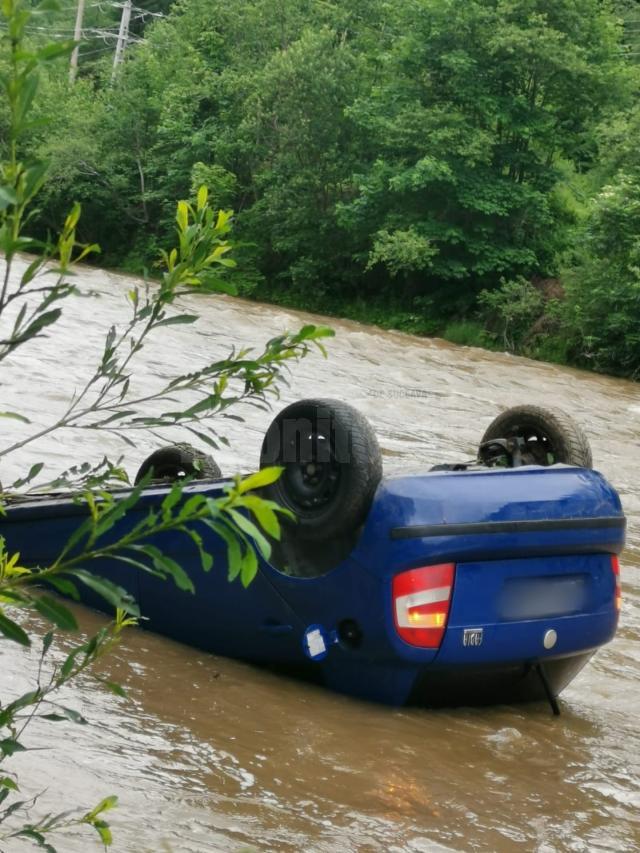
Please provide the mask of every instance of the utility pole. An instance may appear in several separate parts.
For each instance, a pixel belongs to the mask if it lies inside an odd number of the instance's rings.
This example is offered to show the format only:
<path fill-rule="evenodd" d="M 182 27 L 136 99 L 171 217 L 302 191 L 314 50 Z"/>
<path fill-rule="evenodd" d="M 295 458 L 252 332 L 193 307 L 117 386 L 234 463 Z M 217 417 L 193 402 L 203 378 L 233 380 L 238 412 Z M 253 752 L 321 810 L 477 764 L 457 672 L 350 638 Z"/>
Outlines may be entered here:
<path fill-rule="evenodd" d="M 82 35 L 83 20 L 85 4 L 85 0 L 78 0 L 77 14 L 76 17 L 74 33 L 74 40 L 76 44 L 71 55 L 69 77 L 71 84 L 75 81 L 77 74 L 78 67 L 79 45 Z"/>
<path fill-rule="evenodd" d="M 123 60 L 129 34 L 129 26 L 132 9 L 132 0 L 125 0 L 122 9 L 122 13 L 118 37 L 114 59 L 112 75 L 112 81 L 114 80 L 118 66 Z"/>

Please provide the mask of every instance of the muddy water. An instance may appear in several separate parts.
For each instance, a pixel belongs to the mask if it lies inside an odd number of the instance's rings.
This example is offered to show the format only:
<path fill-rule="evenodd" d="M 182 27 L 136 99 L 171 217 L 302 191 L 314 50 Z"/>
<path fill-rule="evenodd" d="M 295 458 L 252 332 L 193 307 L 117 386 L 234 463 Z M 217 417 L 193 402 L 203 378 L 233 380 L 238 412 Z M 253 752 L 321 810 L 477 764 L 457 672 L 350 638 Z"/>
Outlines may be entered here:
<path fill-rule="evenodd" d="M 30 745 L 49 747 L 14 759 L 29 793 L 47 788 L 42 805 L 54 808 L 118 793 L 122 804 L 112 817 L 116 851 L 143 851 L 383 851 L 421 853 L 436 851 L 630 851 L 640 848 L 640 453 L 640 392 L 635 384 L 524 360 L 334 321 L 337 334 L 327 361 L 315 355 L 296 368 L 282 402 L 310 395 L 334 396 L 352 402 L 372 420 L 381 441 L 387 473 L 422 469 L 424 465 L 468 458 L 487 424 L 502 407 L 528 401 L 567 409 L 584 425 L 592 442 L 595 464 L 619 488 L 630 520 L 623 574 L 624 601 L 620 631 L 614 643 L 602 650 L 563 695 L 563 715 L 555 720 L 544 705 L 449 711 L 396 710 L 364 704 L 218 657 L 208 656 L 141 631 L 132 632 L 109 663 L 109 672 L 129 687 L 129 701 L 105 693 L 88 679 L 68 700 L 92 721 L 90 726 L 51 724 L 31 730 Z M 132 280 L 94 270 L 81 272 L 78 283 L 95 295 L 69 304 L 55 340 L 39 340 L 0 373 L 0 410 L 20 409 L 38 426 L 51 420 L 86 374 L 107 326 L 125 317 L 124 294 Z M 256 343 L 309 319 L 306 315 L 225 298 L 184 301 L 203 315 L 196 328 L 167 328 L 161 340 L 145 349 L 137 375 L 140 388 L 151 388 L 171 372 L 191 370 L 233 344 Z M 52 473 L 77 461 L 124 453 L 131 473 L 158 441 L 149 437 L 133 450 L 108 437 L 77 431 L 45 439 L 2 464 L 3 481 L 36 459 L 44 459 Z M 232 446 L 217 456 L 225 472 L 254 467 L 269 415 L 248 407 L 245 425 L 224 424 Z M 36 666 L 35 655 L 1 647 L 0 696 L 27 689 Z M 74 835 L 60 840 L 59 849 L 72 853 L 99 849 L 90 836 Z M 33 427 L 3 420 L 2 446 Z M 84 630 L 95 629 L 101 618 L 83 611 Z"/>

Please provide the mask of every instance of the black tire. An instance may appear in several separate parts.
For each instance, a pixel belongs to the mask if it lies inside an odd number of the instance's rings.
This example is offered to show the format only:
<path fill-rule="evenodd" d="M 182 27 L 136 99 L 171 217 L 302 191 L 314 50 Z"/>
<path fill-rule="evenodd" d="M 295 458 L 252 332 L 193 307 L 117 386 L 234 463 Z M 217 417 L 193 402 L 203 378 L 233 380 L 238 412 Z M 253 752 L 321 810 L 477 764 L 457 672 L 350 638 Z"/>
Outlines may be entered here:
<path fill-rule="evenodd" d="M 298 520 L 294 528 L 296 537 L 316 542 L 340 537 L 353 532 L 363 523 L 382 475 L 382 459 L 375 433 L 366 418 L 349 404 L 330 399 L 306 399 L 288 406 L 277 415 L 266 433 L 261 452 L 260 468 L 281 464 L 285 468 L 279 480 L 263 491 L 266 496 L 292 511 Z"/>
<path fill-rule="evenodd" d="M 499 439 L 506 439 L 520 437 L 525 440 L 524 454 L 532 464 L 548 465 L 560 463 L 587 468 L 592 468 L 592 454 L 588 439 L 580 426 L 567 414 L 560 410 L 552 411 L 538 406 L 522 405 L 507 410 L 494 419 L 484 434 L 481 444 Z"/>
<path fill-rule="evenodd" d="M 186 443 L 177 443 L 157 450 L 144 460 L 136 475 L 135 481 L 136 485 L 153 469 L 152 482 L 162 481 L 170 482 L 188 477 L 198 480 L 220 479 L 222 475 L 219 467 L 213 457 L 200 451 Z"/>

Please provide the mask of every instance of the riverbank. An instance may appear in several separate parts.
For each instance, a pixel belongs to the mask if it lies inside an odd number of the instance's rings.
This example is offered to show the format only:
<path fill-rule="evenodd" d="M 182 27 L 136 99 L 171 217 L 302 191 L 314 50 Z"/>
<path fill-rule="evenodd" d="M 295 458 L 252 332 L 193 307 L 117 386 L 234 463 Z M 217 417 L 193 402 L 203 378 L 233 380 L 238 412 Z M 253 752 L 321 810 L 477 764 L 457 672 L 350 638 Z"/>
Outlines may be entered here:
<path fill-rule="evenodd" d="M 251 301 L 310 313 L 337 320 L 350 320 L 388 331 L 395 331 L 430 339 L 441 339 L 453 344 L 480 348 L 492 352 L 503 352 L 546 363 L 581 369 L 607 376 L 636 380 L 637 370 L 600 364 L 577 333 L 571 316 L 574 310 L 565 297 L 564 289 L 559 279 L 517 279 L 503 282 L 494 290 L 481 291 L 478 298 L 482 305 L 460 299 L 462 310 L 456 311 L 454 299 L 437 291 L 433 297 L 399 297 L 395 294 L 384 297 L 373 294 L 352 296 L 329 294 L 321 287 L 300 289 L 286 288 L 258 277 L 245 280 L 240 270 L 237 276 L 238 296 Z M 124 267 L 118 264 L 109 265 L 109 258 L 102 257 L 99 262 L 110 271 L 126 275 L 142 275 L 143 264 L 134 262 Z"/>
<path fill-rule="evenodd" d="M 514 294 L 506 294 L 502 304 L 499 289 L 494 299 L 482 310 L 470 308 L 459 315 L 441 307 L 441 300 L 424 298 L 408 299 L 371 297 L 337 298 L 315 291 L 303 293 L 277 288 L 267 283 L 258 284 L 242 295 L 252 300 L 341 319 L 352 320 L 386 330 L 396 331 L 427 338 L 440 338 L 456 345 L 477 347 L 494 352 L 505 352 L 543 362 L 584 369 L 597 373 L 625 378 L 634 378 L 631 372 L 601 369 L 587 353 L 580 351 L 574 335 L 564 326 L 562 316 L 562 287 L 549 288 L 546 280 L 530 284 L 522 280 L 514 283 L 520 290 Z"/>

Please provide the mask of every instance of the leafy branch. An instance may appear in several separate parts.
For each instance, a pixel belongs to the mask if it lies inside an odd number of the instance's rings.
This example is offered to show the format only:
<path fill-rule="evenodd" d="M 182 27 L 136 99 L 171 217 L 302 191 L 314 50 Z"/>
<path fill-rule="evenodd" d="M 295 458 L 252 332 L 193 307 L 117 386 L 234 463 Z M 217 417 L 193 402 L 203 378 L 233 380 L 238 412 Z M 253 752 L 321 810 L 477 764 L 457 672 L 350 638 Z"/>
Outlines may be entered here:
<path fill-rule="evenodd" d="M 93 570 L 93 566 L 120 563 L 172 582 L 180 589 L 195 594 L 190 574 L 158 546 L 167 532 L 185 537 L 195 546 L 203 572 L 213 570 L 210 542 L 223 542 L 228 580 L 249 584 L 272 551 L 268 537 L 279 539 L 281 518 L 291 514 L 256 492 L 279 477 L 280 468 L 265 469 L 244 479 L 236 476 L 214 490 L 183 480 L 158 493 L 148 510 L 138 506 L 149 479 L 129 489 L 107 490 L 108 485 L 129 483 L 120 463 L 105 460 L 75 465 L 38 488 L 68 489 L 81 509 L 78 526 L 56 556 L 44 565 L 33 565 L 11 547 L 12 515 L 44 468 L 39 461 L 0 494 L 0 640 L 27 647 L 33 642 L 19 614 L 32 610 L 54 627 L 44 635 L 35 688 L 15 699 L 0 704 L 0 765 L 29 747 L 22 741 L 32 721 L 86 723 L 79 713 L 55 700 L 56 692 L 87 672 L 118 643 L 125 628 L 135 624 L 141 613 L 135 600 L 126 590 Z M 131 444 L 130 431 L 182 426 L 210 446 L 222 440 L 208 422 L 239 403 L 263 405 L 287 378 L 288 367 L 317 347 L 324 353 L 322 339 L 333 334 L 328 328 L 309 325 L 271 339 L 259 353 L 248 347 L 169 381 L 155 393 L 135 394 L 131 389 L 135 362 L 150 336 L 165 326 L 195 323 L 196 315 L 171 311 L 177 298 L 191 293 L 235 292 L 227 274 L 236 264 L 230 256 L 231 212 L 213 210 L 205 187 L 201 187 L 193 204 L 180 200 L 176 213 L 177 246 L 162 255 L 160 281 L 132 289 L 128 295 L 131 316 L 123 328 L 110 328 L 97 366 L 57 420 L 0 449 L 1 458 L 59 429 L 104 429 Z M 33 50 L 26 44 L 29 21 L 57 6 L 46 0 L 33 7 L 25 0 L 0 0 L 0 43 L 8 48 L 8 71 L 0 76 L 0 85 L 8 104 L 9 133 L 6 157 L 0 161 L 0 252 L 5 258 L 0 281 L 0 363 L 29 342 L 53 333 L 65 300 L 78 291 L 71 281 L 74 264 L 98 249 L 77 242 L 80 206 L 74 205 L 56 242 L 42 243 L 24 233 L 34 211 L 33 202 L 48 175 L 46 162 L 21 158 L 21 139 L 33 126 L 29 114 L 38 86 L 39 67 L 70 52 L 73 43 L 58 43 Z M 110 795 L 89 811 L 78 808 L 33 820 L 30 813 L 39 798 L 19 799 L 20 787 L 16 774 L 0 775 L 0 841 L 23 838 L 53 853 L 50 834 L 79 824 L 93 827 L 106 847 L 113 841 L 105 815 L 118 801 Z M 49 667 L 47 655 L 58 631 L 78 631 L 76 616 L 54 593 L 79 600 L 81 587 L 98 593 L 115 612 L 115 619 L 90 638 L 71 649 L 62 664 Z M 23 252 L 38 252 L 19 277 L 14 275 L 16 257 Z M 20 412 L 0 412 L 0 416 L 30 424 Z M 123 696 L 121 686 L 99 678 L 112 691 Z M 161 414 L 145 413 L 153 405 Z"/>
<path fill-rule="evenodd" d="M 285 380 L 287 364 L 306 356 L 314 344 L 324 351 L 320 340 L 334 334 L 328 327 L 306 325 L 299 332 L 280 335 L 270 340 L 258 355 L 250 348 L 231 352 L 227 358 L 212 362 L 196 371 L 175 377 L 154 393 L 139 395 L 131 393 L 133 358 L 140 353 L 150 335 L 162 327 L 196 322 L 197 315 L 181 313 L 170 315 L 166 311 L 182 293 L 232 291 L 232 285 L 216 276 L 216 267 L 228 268 L 233 262 L 227 255 L 231 248 L 226 236 L 230 229 L 230 213 L 221 211 L 216 215 L 209 204 L 207 190 L 203 186 L 198 193 L 196 206 L 180 201 L 176 217 L 179 246 L 162 255 L 167 267 L 157 288 L 147 282 L 142 292 L 136 287 L 127 294 L 133 314 L 121 332 L 113 325 L 107 334 L 99 363 L 81 390 L 75 394 L 63 415 L 54 422 L 0 449 L 1 458 L 55 431 L 65 428 L 103 429 L 116 435 L 129 444 L 133 443 L 126 433 L 132 430 L 165 428 L 180 424 L 210 446 L 217 446 L 216 432 L 203 422 L 240 402 L 263 403 L 268 395 L 277 393 L 277 385 Z M 141 414 L 144 406 L 173 403 L 171 409 L 154 416 Z M 38 321 L 23 332 L 23 341 L 39 336 L 43 327 Z M 175 409 L 176 399 L 186 394 L 197 399 L 186 408 Z M 16 413 L 3 412 L 0 416 L 16 418 Z M 40 320 L 52 313 L 42 310 Z M 48 303 L 49 294 L 40 303 Z M 29 421 L 18 414 L 23 423 Z"/>

